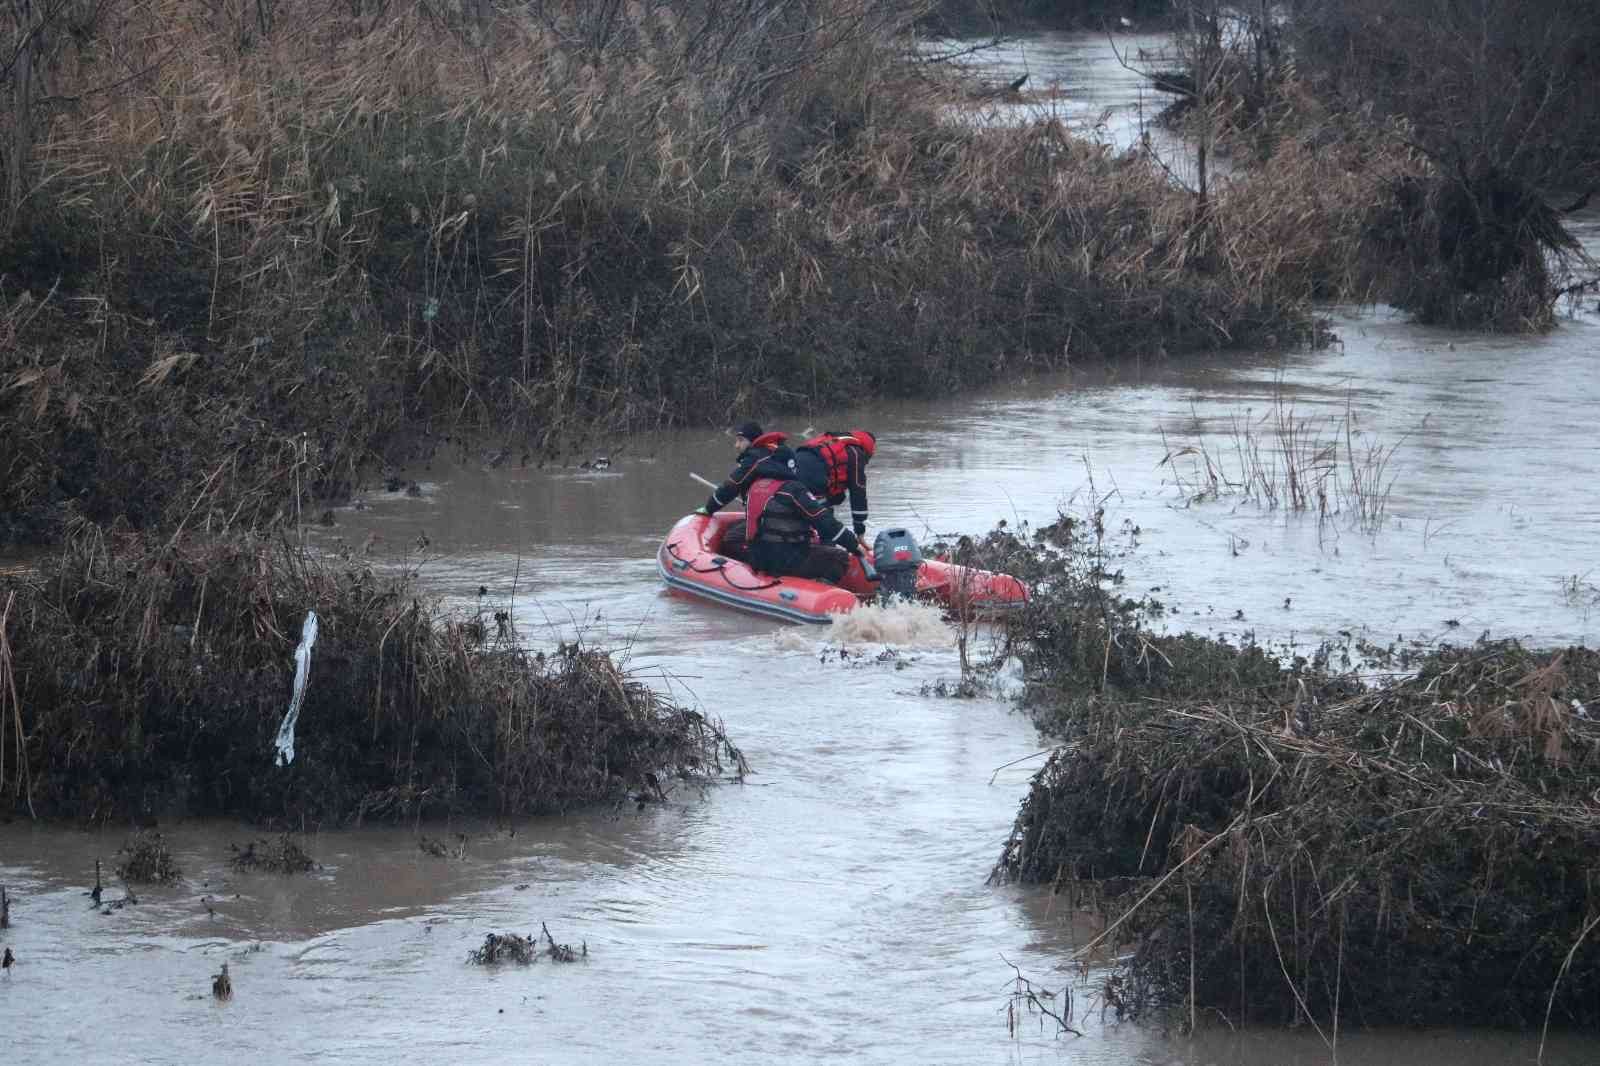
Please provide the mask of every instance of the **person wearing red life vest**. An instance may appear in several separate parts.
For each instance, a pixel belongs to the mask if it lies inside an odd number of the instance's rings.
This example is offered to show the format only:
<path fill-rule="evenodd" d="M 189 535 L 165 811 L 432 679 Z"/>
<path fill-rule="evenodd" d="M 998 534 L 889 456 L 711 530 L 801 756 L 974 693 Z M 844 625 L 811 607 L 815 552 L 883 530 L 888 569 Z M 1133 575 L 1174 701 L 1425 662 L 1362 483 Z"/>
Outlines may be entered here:
<path fill-rule="evenodd" d="M 850 554 L 861 554 L 861 543 L 852 530 L 837 521 L 826 501 L 813 494 L 798 478 L 758 477 L 748 490 L 744 528 L 748 561 L 755 569 L 773 575 L 818 579 L 838 584 L 846 574 Z"/>
<path fill-rule="evenodd" d="M 825 500 L 830 507 L 844 503 L 847 493 L 850 501 L 852 530 L 859 538 L 865 534 L 868 511 L 865 470 L 875 452 L 876 440 L 872 433 L 859 429 L 844 433 L 825 433 L 807 440 L 794 451 L 795 466 L 799 477 L 813 494 Z"/>

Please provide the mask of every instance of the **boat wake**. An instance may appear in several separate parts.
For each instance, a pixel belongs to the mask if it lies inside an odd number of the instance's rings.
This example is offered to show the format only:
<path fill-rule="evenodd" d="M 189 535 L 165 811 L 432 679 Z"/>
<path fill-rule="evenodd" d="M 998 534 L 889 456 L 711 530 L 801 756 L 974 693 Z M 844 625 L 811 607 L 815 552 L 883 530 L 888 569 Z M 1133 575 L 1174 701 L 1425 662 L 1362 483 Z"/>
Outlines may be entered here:
<path fill-rule="evenodd" d="M 778 650 L 814 652 L 819 644 L 842 646 L 885 645 L 901 648 L 942 649 L 955 647 L 956 631 L 944 618 L 940 607 L 924 603 L 900 602 L 887 606 L 863 605 L 848 613 L 834 616 L 830 625 L 824 629 L 788 627 L 775 634 L 774 640 Z"/>

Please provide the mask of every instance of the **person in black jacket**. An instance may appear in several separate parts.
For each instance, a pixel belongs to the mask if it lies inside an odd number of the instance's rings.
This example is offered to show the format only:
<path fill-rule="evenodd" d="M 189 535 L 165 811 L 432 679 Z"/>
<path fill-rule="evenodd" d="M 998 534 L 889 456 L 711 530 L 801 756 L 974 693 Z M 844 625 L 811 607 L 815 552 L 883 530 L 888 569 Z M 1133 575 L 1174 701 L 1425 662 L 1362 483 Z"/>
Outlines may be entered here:
<path fill-rule="evenodd" d="M 850 554 L 861 554 L 860 539 L 849 529 L 837 521 L 826 501 L 816 496 L 799 479 L 762 478 L 758 478 L 748 490 L 745 532 L 748 542 L 748 560 L 755 569 L 777 576 L 792 576 L 840 583 L 848 568 Z"/>
<path fill-rule="evenodd" d="M 874 434 L 864 430 L 853 430 L 848 433 L 828 432 L 807 440 L 793 452 L 798 476 L 814 494 L 835 506 L 843 503 L 847 493 L 850 500 L 853 532 L 859 537 L 864 536 L 869 515 L 866 486 L 866 468 L 875 453 L 876 441 Z"/>
<path fill-rule="evenodd" d="M 780 432 L 764 433 L 760 425 L 752 421 L 746 421 L 733 429 L 739 458 L 732 472 L 712 493 L 705 504 L 694 513 L 711 515 L 746 495 L 751 485 L 760 477 L 790 478 L 795 476 L 794 453 L 785 443 L 787 435 Z"/>

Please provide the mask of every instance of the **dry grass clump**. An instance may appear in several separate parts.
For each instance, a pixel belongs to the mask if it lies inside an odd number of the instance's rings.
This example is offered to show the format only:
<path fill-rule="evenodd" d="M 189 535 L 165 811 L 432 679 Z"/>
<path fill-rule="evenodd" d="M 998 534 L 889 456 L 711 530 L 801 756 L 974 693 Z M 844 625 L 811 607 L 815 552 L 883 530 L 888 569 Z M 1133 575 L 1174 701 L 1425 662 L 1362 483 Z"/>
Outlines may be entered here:
<path fill-rule="evenodd" d="M 272 838 L 248 841 L 242 850 L 237 844 L 230 844 L 231 856 L 228 862 L 232 868 L 239 871 L 263 871 L 277 873 L 295 873 L 308 872 L 316 867 L 316 863 L 288 833 L 281 833 Z"/>
<path fill-rule="evenodd" d="M 1484 160 L 1462 174 L 1430 168 L 1425 174 L 1392 180 L 1385 189 L 1385 201 L 1368 222 L 1367 245 L 1385 264 L 1386 298 L 1426 323 L 1527 332 L 1547 329 L 1554 324 L 1556 304 L 1580 265 L 1592 265 L 1577 238 L 1566 229 L 1556 208 L 1527 180 L 1508 169 Z"/>
<path fill-rule="evenodd" d="M 715 722 L 671 703 L 619 669 L 605 651 L 573 645 L 538 654 L 446 617 L 416 596 L 409 581 L 382 579 L 350 560 L 318 561 L 287 545 L 245 537 L 146 543 L 84 527 L 30 579 L 8 579 L 0 598 L 11 605 L 0 633 L 0 716 L 15 741 L 0 754 L 0 790 L 11 805 L 45 814 L 97 819 L 149 811 L 240 816 L 282 824 L 456 812 L 546 813 L 651 790 L 649 781 L 715 776 L 725 757 L 743 763 Z M 288 704 L 301 622 L 314 609 L 320 624 L 290 766 L 278 766 L 273 743 Z"/>
<path fill-rule="evenodd" d="M 1111 923 L 1096 945 L 1131 945 L 1121 1000 L 1129 1009 L 1181 1009 L 1188 1025 L 1213 1012 L 1236 1022 L 1310 1023 L 1327 1034 L 1340 1024 L 1458 1023 L 1594 1025 L 1600 944 L 1591 941 L 1600 840 L 1600 729 L 1588 711 L 1600 698 L 1600 654 L 1581 648 L 1536 653 L 1504 641 L 1432 652 L 1415 675 L 1363 691 L 1318 671 L 1283 672 L 1265 684 L 1204 684 L 1187 696 L 1107 689 L 1064 714 L 1044 717 L 1066 741 L 1034 781 L 995 875 L 1051 883 L 1101 907 Z M 1157 641 L 1149 653 L 1163 657 L 1173 646 Z"/>
<path fill-rule="evenodd" d="M 1004 654 L 1022 658 L 1033 718 L 1060 745 L 1033 782 L 993 876 L 1050 885 L 1103 912 L 1108 928 L 1084 953 L 1122 952 L 1113 995 L 1119 1010 L 1172 1010 L 1190 1027 L 1201 1017 L 1317 1026 L 1403 1024 L 1596 1025 L 1600 943 L 1591 938 L 1600 880 L 1600 653 L 1583 647 L 1534 652 L 1512 641 L 1403 651 L 1358 647 L 1366 661 L 1396 669 L 1375 684 L 1333 664 L 1335 649 L 1323 647 L 1307 658 L 1154 630 L 1161 604 L 1120 595 L 1120 540 L 1098 513 L 1034 530 L 997 530 L 972 548 L 1030 582 L 1030 602 L 1006 622 Z"/>
<path fill-rule="evenodd" d="M 181 872 L 162 834 L 152 830 L 144 830 L 137 833 L 118 850 L 117 876 L 126 883 L 169 883 L 181 877 Z"/>

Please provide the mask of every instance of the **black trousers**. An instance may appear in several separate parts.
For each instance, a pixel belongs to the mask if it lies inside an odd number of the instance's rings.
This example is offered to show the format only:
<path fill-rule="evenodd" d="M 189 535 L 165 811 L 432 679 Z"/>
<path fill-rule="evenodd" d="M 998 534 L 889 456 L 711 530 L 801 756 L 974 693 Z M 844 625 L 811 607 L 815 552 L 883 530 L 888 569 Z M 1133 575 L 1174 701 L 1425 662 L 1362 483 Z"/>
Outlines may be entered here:
<path fill-rule="evenodd" d="M 758 540 L 749 546 L 749 560 L 754 569 L 777 576 L 790 576 L 823 580 L 836 583 L 842 580 L 849 566 L 849 553 L 837 546 L 814 543 L 795 543 Z"/>
<path fill-rule="evenodd" d="M 748 561 L 750 544 L 745 540 L 746 528 L 745 522 L 741 520 L 731 525 L 724 533 L 718 547 L 719 554 L 741 561 Z"/>

